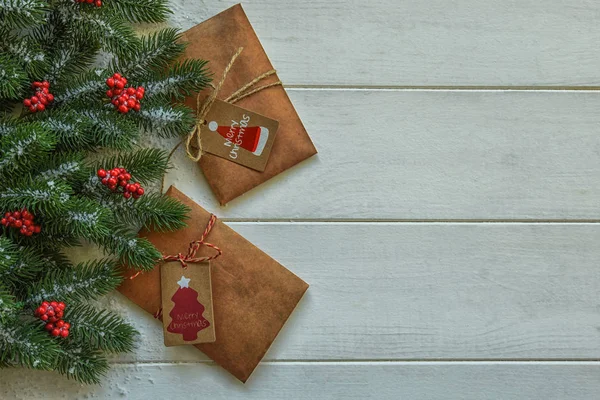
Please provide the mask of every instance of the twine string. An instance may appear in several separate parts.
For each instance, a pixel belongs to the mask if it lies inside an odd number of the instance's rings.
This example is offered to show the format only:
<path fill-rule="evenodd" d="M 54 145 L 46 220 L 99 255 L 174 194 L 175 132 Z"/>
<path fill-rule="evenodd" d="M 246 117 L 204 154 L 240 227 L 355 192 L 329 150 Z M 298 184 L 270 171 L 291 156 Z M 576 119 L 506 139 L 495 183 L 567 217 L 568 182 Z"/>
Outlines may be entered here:
<path fill-rule="evenodd" d="M 186 144 L 186 152 L 189 158 L 196 162 L 200 160 L 202 154 L 201 131 L 206 122 L 205 119 L 208 113 L 224 83 L 228 74 L 244 48 L 240 46 L 225 68 L 221 78 L 216 86 L 210 85 L 213 89 L 209 96 L 202 101 L 200 92 L 196 98 L 196 109 L 197 113 L 195 125 L 185 140 Z M 252 89 L 253 86 L 264 79 L 275 74 L 276 70 L 272 69 L 255 78 L 243 86 L 228 97 L 223 101 L 234 104 L 242 99 L 271 87 L 282 85 L 281 80 Z M 193 149 L 193 142 L 197 148 L 195 155 Z M 179 142 L 172 152 L 174 152 L 182 142 Z"/>

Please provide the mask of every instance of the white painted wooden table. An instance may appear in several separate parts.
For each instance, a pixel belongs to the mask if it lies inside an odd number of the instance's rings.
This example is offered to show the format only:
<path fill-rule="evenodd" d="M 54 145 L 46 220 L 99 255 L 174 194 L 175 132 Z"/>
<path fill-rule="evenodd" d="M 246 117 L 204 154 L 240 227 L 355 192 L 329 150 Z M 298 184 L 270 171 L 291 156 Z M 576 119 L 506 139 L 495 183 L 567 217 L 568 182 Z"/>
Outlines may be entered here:
<path fill-rule="evenodd" d="M 600 3 L 592 1 L 402 0 L 247 0 L 244 7 L 321 154 L 225 207 L 219 208 L 198 169 L 179 153 L 170 180 L 200 203 L 230 222 L 231 226 L 311 284 L 310 290 L 249 382 L 243 386 L 193 348 L 164 348 L 160 324 L 116 294 L 109 303 L 133 319 L 142 336 L 137 352 L 119 358 L 102 386 L 86 387 L 59 379 L 54 374 L 1 370 L 0 391 L 8 398 L 84 398 L 321 399 L 598 399 L 600 389 L 600 94 Z M 172 24 L 185 29 L 232 5 L 233 1 L 177 0 Z"/>

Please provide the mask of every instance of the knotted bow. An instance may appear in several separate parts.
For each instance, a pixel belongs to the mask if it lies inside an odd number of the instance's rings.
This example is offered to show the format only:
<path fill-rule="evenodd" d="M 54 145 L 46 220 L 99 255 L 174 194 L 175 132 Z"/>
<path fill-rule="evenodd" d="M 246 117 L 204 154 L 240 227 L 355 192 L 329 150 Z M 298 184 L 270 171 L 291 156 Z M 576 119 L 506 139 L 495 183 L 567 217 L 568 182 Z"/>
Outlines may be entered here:
<path fill-rule="evenodd" d="M 209 234 L 216 221 L 217 217 L 212 213 L 210 219 L 200 239 L 190 243 L 188 253 L 184 256 L 181 252 L 176 255 L 171 255 L 163 256 L 162 260 L 166 262 L 177 261 L 181 264 L 184 269 L 188 267 L 187 263 L 200 263 L 215 259 L 222 255 L 222 252 L 220 248 L 212 244 L 205 241 L 206 236 Z M 202 244 L 215 250 L 218 253 L 212 256 L 198 258 L 194 257 Z"/>

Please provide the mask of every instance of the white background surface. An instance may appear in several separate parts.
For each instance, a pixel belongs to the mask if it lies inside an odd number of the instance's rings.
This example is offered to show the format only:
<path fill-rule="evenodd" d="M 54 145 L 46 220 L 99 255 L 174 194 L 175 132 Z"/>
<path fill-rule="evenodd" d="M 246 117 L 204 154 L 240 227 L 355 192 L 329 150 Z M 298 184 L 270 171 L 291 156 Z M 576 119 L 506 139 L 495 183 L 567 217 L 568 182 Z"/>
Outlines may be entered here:
<path fill-rule="evenodd" d="M 179 153 L 168 181 L 228 222 L 236 230 L 311 284 L 310 290 L 246 386 L 239 383 L 194 348 L 164 348 L 160 324 L 117 294 L 108 303 L 132 319 L 142 334 L 137 352 L 114 359 L 113 369 L 101 386 L 83 386 L 55 375 L 14 369 L 0 371 L 0 393 L 7 398 L 306 399 L 597 399 L 600 392 L 600 172 L 600 98 L 594 89 L 600 82 L 600 3 L 594 1 L 400 0 L 248 0 L 243 5 L 317 147 L 320 154 L 223 208 L 218 206 L 198 168 Z M 176 0 L 171 24 L 185 30 L 235 3 L 231 1 Z"/>

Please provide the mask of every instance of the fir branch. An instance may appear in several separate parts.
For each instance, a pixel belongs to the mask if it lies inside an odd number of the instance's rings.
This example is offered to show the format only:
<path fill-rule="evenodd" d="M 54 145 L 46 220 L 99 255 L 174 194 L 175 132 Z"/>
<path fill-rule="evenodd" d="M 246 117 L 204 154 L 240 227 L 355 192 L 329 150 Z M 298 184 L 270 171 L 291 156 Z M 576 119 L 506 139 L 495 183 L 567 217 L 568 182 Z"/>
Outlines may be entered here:
<path fill-rule="evenodd" d="M 144 149 L 140 149 L 134 152 L 122 153 L 97 161 L 94 170 L 103 169 L 109 170 L 116 167 L 125 168 L 132 176 L 132 180 L 144 184 L 161 179 L 168 170 L 168 155 L 166 151 L 157 149 L 148 148 Z"/>
<path fill-rule="evenodd" d="M 93 348 L 115 353 L 131 351 L 134 347 L 136 338 L 138 333 L 134 328 L 126 323 L 121 317 L 116 314 L 106 310 L 97 310 L 93 307 L 88 305 L 80 305 L 80 306 L 68 308 L 65 313 L 65 320 L 71 324 L 71 335 L 75 338 L 78 343 L 89 343 Z"/>
<path fill-rule="evenodd" d="M 100 47 L 89 42 L 85 43 L 73 43 L 75 44 L 64 43 L 56 49 L 51 55 L 49 62 L 49 70 L 46 78 L 51 82 L 56 82 L 60 85 L 68 85 L 72 78 L 85 73 L 95 60 L 96 54 Z"/>
<path fill-rule="evenodd" d="M 88 171 L 84 161 L 84 153 L 54 153 L 49 157 L 40 173 L 37 176 L 47 181 L 58 180 L 77 181 L 82 179 L 86 176 Z"/>
<path fill-rule="evenodd" d="M 16 36 L 10 35 L 4 41 L 3 50 L 22 66 L 28 75 L 36 79 L 41 80 L 48 68 L 48 64 L 46 56 L 39 43 L 30 37 L 21 38 Z"/>
<path fill-rule="evenodd" d="M 60 150 L 87 150 L 92 149 L 95 142 L 95 135 L 93 122 L 88 118 L 72 110 L 54 111 L 45 112 L 38 117 L 39 123 L 56 137 L 56 147 Z"/>
<path fill-rule="evenodd" d="M 167 14 L 171 14 L 171 12 L 167 7 L 167 0 L 147 0 L 143 1 L 129 0 L 107 0 L 103 2 L 103 7 L 112 12 L 121 15 L 131 22 L 148 22 L 152 23 L 163 22 L 166 20 Z"/>
<path fill-rule="evenodd" d="M 1 282 L 0 285 L 0 322 L 9 319 L 13 318 L 16 314 L 18 310 L 18 306 L 15 298 Z"/>
<path fill-rule="evenodd" d="M 56 142 L 56 138 L 39 124 L 31 123 L 21 123 L 13 134 L 3 136 L 0 140 L 0 176 L 15 172 L 20 169 L 26 169 L 35 165 L 49 153 L 54 147 Z"/>
<path fill-rule="evenodd" d="M 3 26 L 11 28 L 27 27 L 34 24 L 38 24 L 43 22 L 44 13 L 48 4 L 41 0 L 0 0 L 0 20 Z"/>
<path fill-rule="evenodd" d="M 0 57 L 0 97 L 3 98 L 18 99 L 23 92 L 23 89 L 28 82 L 27 76 L 25 72 L 20 66 L 18 61 L 3 53 Z"/>
<path fill-rule="evenodd" d="M 185 96 L 189 96 L 194 92 L 198 92 L 206 88 L 210 80 L 206 67 L 206 61 L 193 59 L 187 59 L 182 62 L 178 62 L 173 65 L 167 70 L 161 73 L 156 77 L 152 77 L 142 85 L 146 88 L 146 97 L 150 98 L 154 96 L 173 97 L 181 100 Z"/>
<path fill-rule="evenodd" d="M 133 142 L 139 137 L 140 133 L 132 119 L 127 116 L 122 115 L 110 108 L 97 109 L 99 108 L 91 108 L 81 112 L 86 117 L 92 122 L 94 129 L 94 144 L 103 147 L 108 147 L 123 150 L 127 150 L 131 149 Z"/>
<path fill-rule="evenodd" d="M 100 382 L 100 378 L 105 375 L 109 368 L 106 358 L 98 351 L 86 345 L 80 345 L 76 343 L 70 343 L 62 346 L 54 367 L 61 373 L 80 382 L 87 384 L 96 384 Z"/>
<path fill-rule="evenodd" d="M 71 188 L 64 182 L 53 182 L 49 185 L 49 181 L 39 179 L 22 181 L 14 186 L 6 188 L 0 190 L 0 210 L 12 210 L 26 208 L 35 214 L 38 210 L 45 214 L 55 214 L 64 210 L 67 202 L 70 198 L 72 194 Z"/>
<path fill-rule="evenodd" d="M 13 318 L 4 321 L 0 320 L 0 360 L 11 365 L 19 365 L 36 369 L 51 369 L 54 365 L 60 352 L 60 348 L 57 342 L 50 337 L 47 333 L 40 329 L 38 323 L 21 321 Z"/>
<path fill-rule="evenodd" d="M 93 43 L 99 43 L 104 50 L 120 55 L 124 55 L 128 54 L 134 50 L 139 41 L 136 36 L 131 26 L 127 25 L 119 18 L 108 13 L 90 13 L 79 13 L 73 16 L 72 28 L 76 33 L 77 36 L 84 37 L 84 41 L 90 41 Z"/>
<path fill-rule="evenodd" d="M 150 70 L 162 70 L 183 53 L 185 45 L 180 42 L 181 35 L 177 29 L 171 28 L 167 28 L 150 35 L 144 36 L 134 50 L 121 56 L 117 62 L 113 65 L 113 69 L 130 78 L 142 76 L 146 75 Z"/>
<path fill-rule="evenodd" d="M 140 225 L 147 229 L 155 231 L 173 231 L 182 228 L 186 226 L 185 220 L 188 218 L 189 208 L 175 199 L 171 197 L 158 194 L 148 194 L 143 196 L 134 202 L 133 207 L 124 210 L 120 214 L 123 219 L 132 225 Z"/>
<path fill-rule="evenodd" d="M 194 123 L 194 118 L 192 110 L 185 106 L 178 104 L 172 105 L 162 102 L 148 102 L 147 104 L 143 104 L 141 110 L 135 116 L 136 119 L 145 130 L 156 134 L 162 137 L 177 137 L 189 133 Z"/>
<path fill-rule="evenodd" d="M 63 105 L 63 103 L 85 100 L 101 98 L 105 84 L 106 71 L 102 70 L 93 70 L 71 78 L 67 84 L 60 90 L 55 93 L 55 101 L 57 105 Z M 74 108 L 78 108 L 76 104 Z"/>
<path fill-rule="evenodd" d="M 137 237 L 136 234 L 123 229 L 119 229 L 96 242 L 103 247 L 109 254 L 119 255 L 120 263 L 141 270 L 151 270 L 162 257 L 161 253 L 146 239 Z"/>
<path fill-rule="evenodd" d="M 45 300 L 51 300 L 62 301 L 73 304 L 95 299 L 115 289 L 121 281 L 121 277 L 117 269 L 114 261 L 106 260 L 97 260 L 79 264 L 71 270 L 57 270 L 49 271 L 39 282 L 35 283 L 29 287 L 28 293 L 24 301 L 28 306 L 35 306 Z"/>
<path fill-rule="evenodd" d="M 45 263 L 40 253 L 30 247 L 21 247 L 7 239 L 2 243 L 0 241 L 0 281 L 8 286 L 12 286 L 20 284 L 24 281 L 36 277 L 38 273 L 44 269 Z"/>
<path fill-rule="evenodd" d="M 111 214 L 109 210 L 103 207 L 89 199 L 73 198 L 68 203 L 64 212 L 59 215 L 47 217 L 45 223 L 45 233 L 51 236 L 60 236 L 83 238 L 91 240 L 108 235 L 110 231 Z"/>

